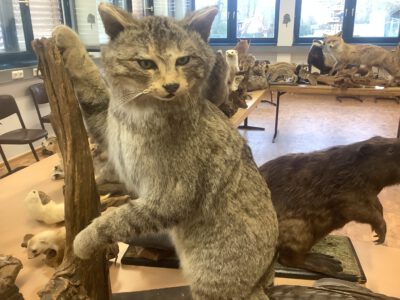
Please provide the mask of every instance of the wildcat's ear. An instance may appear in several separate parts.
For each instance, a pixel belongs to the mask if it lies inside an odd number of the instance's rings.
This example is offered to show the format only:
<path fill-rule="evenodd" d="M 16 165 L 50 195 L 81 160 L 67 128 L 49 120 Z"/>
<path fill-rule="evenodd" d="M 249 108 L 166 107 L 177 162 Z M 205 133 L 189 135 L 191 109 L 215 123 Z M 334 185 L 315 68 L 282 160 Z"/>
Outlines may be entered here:
<path fill-rule="evenodd" d="M 127 27 L 137 22 L 128 12 L 124 11 L 117 7 L 107 3 L 100 3 L 98 7 L 99 13 L 102 19 L 106 33 L 112 40 L 122 31 Z"/>
<path fill-rule="evenodd" d="M 185 28 L 189 30 L 198 32 L 206 43 L 210 34 L 212 24 L 214 19 L 218 12 L 217 6 L 210 6 L 199 10 L 194 11 L 194 12 L 183 19 L 181 23 Z"/>

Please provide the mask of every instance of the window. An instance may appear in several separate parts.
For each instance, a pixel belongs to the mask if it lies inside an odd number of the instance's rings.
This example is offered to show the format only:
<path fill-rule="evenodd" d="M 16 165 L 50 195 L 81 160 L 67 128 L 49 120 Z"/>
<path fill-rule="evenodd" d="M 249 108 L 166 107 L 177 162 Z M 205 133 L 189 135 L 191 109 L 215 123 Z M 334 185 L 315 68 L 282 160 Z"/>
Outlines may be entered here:
<path fill-rule="evenodd" d="M 206 6 L 217 5 L 219 9 L 219 12 L 215 19 L 211 30 L 210 43 L 235 43 L 240 39 L 248 39 L 254 43 L 276 43 L 277 39 L 279 8 L 279 1 L 275 0 L 195 0 L 195 10 Z"/>
<path fill-rule="evenodd" d="M 311 43 L 314 38 L 322 38 L 324 34 L 333 34 L 343 30 L 343 38 L 348 42 L 362 42 L 388 44 L 398 44 L 400 35 L 400 0 L 384 0 L 380 1 L 358 0 L 296 0 L 296 10 L 294 36 L 294 43 Z"/>
<path fill-rule="evenodd" d="M 170 16 L 179 19 L 183 18 L 187 12 L 191 10 L 191 0 L 115 0 L 74 0 L 70 2 L 72 7 L 73 15 L 71 23 L 74 29 L 78 32 L 81 39 L 88 49 L 94 51 L 98 50 L 100 45 L 108 42 L 108 37 L 105 32 L 98 10 L 98 4 L 101 2 L 107 2 L 132 12 L 132 14 L 139 17 L 144 16 L 156 15 L 163 16 Z"/>
<path fill-rule="evenodd" d="M 0 0 L 0 69 L 5 69 L 17 67 L 21 67 L 35 64 L 36 59 L 31 46 L 31 41 L 35 38 L 47 37 L 51 36 L 52 28 L 60 23 L 60 12 L 58 0 Z"/>

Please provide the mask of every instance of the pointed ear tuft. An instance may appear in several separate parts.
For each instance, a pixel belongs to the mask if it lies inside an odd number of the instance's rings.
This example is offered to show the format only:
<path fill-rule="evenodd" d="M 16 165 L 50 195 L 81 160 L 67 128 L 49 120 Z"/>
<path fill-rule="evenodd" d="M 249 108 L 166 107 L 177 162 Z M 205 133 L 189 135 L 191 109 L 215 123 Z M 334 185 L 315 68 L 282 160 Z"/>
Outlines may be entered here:
<path fill-rule="evenodd" d="M 207 42 L 210 34 L 212 24 L 216 15 L 218 14 L 218 10 L 217 6 L 210 6 L 199 10 L 195 11 L 182 20 L 183 26 L 189 30 L 195 31 L 199 33 L 204 41 Z"/>
<path fill-rule="evenodd" d="M 134 18 L 128 13 L 113 5 L 105 3 L 100 3 L 98 7 L 99 13 L 102 19 L 106 33 L 112 40 L 122 31 L 128 26 L 134 23 Z"/>
<path fill-rule="evenodd" d="M 343 33 L 342 31 L 339 32 L 335 35 L 338 37 L 342 37 Z"/>

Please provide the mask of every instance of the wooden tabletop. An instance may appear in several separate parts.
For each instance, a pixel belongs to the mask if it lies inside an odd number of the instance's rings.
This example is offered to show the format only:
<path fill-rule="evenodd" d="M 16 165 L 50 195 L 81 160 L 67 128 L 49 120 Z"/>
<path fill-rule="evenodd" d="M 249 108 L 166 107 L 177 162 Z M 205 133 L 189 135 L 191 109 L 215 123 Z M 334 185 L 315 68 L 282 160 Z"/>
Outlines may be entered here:
<path fill-rule="evenodd" d="M 230 120 L 235 127 L 237 127 L 243 123 L 243 122 L 258 105 L 261 101 L 269 95 L 269 91 L 267 90 L 259 90 L 257 91 L 249 92 L 249 95 L 251 95 L 252 99 L 246 101 L 248 108 L 245 109 L 239 108 L 237 112 L 230 118 Z"/>
<path fill-rule="evenodd" d="M 306 85 L 270 85 L 270 90 L 290 93 L 307 94 L 325 94 L 347 96 L 400 96 L 400 87 L 381 87 L 353 88 L 338 88 L 326 85 L 318 85 L 314 86 Z"/>

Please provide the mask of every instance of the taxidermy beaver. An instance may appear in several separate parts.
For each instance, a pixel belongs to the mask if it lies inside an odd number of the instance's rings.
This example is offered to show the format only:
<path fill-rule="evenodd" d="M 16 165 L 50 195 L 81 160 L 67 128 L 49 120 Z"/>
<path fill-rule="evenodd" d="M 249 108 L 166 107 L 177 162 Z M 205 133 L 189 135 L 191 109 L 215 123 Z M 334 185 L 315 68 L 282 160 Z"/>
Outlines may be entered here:
<path fill-rule="evenodd" d="M 278 216 L 279 230 L 279 260 L 283 265 L 302 268 L 333 276 L 342 269 L 337 262 L 308 252 L 314 244 L 334 230 L 342 227 L 348 222 L 353 221 L 369 224 L 376 233 L 377 238 L 375 242 L 379 244 L 384 242 L 386 233 L 386 225 L 383 215 L 383 208 L 377 196 L 384 187 L 400 183 L 400 139 L 375 137 L 368 140 L 344 146 L 338 146 L 326 150 L 309 153 L 289 154 L 270 161 L 259 167 L 271 191 L 272 200 Z"/>

